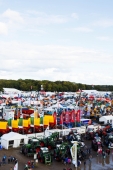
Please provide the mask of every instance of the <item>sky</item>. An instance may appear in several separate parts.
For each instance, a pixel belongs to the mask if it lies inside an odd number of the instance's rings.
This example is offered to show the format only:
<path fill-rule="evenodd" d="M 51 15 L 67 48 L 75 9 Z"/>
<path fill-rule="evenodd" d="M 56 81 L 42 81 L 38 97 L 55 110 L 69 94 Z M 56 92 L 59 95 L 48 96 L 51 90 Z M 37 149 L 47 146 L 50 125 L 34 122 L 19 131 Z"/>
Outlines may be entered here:
<path fill-rule="evenodd" d="M 87 0 L 20 0 L 0 0 L 0 79 L 10 79 L 14 80 L 23 79 L 46 80 L 55 81 L 59 80 L 92 85 L 113 85 L 113 0 L 93 0 L 95 1 Z"/>

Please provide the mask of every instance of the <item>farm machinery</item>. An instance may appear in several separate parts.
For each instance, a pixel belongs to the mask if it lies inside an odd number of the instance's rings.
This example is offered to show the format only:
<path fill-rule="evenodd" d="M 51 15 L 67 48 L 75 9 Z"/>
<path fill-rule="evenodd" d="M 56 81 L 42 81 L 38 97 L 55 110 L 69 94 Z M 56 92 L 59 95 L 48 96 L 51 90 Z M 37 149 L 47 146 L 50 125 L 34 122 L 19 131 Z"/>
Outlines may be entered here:
<path fill-rule="evenodd" d="M 70 151 L 71 145 L 70 145 L 67 143 L 64 143 L 56 145 L 56 149 L 54 149 L 54 154 L 53 155 L 56 161 L 61 161 L 67 156 L 71 156 L 70 153 Z"/>
<path fill-rule="evenodd" d="M 30 156 L 34 156 L 34 154 L 39 152 L 40 150 L 40 144 L 38 139 L 32 138 L 34 139 L 29 140 L 28 144 L 23 145 L 21 149 L 21 153 L 23 153 L 25 155 Z"/>
<path fill-rule="evenodd" d="M 39 152 L 38 153 L 37 157 L 38 159 L 41 163 L 50 164 L 52 162 L 52 158 L 51 153 L 50 153 L 48 148 L 46 147 L 41 147 Z"/>
<path fill-rule="evenodd" d="M 111 133 L 107 134 L 104 138 L 104 144 L 109 148 L 113 148 L 113 133 Z"/>
<path fill-rule="evenodd" d="M 103 144 L 100 137 L 99 136 L 95 136 L 93 140 L 92 141 L 92 148 L 96 151 L 100 148 L 104 147 L 103 146 Z"/>
<path fill-rule="evenodd" d="M 53 133 L 51 136 L 50 136 L 40 140 L 40 143 L 41 147 L 47 147 L 49 150 L 52 149 L 56 148 L 56 144 L 62 143 L 62 140 L 59 139 L 59 135 L 58 132 Z"/>

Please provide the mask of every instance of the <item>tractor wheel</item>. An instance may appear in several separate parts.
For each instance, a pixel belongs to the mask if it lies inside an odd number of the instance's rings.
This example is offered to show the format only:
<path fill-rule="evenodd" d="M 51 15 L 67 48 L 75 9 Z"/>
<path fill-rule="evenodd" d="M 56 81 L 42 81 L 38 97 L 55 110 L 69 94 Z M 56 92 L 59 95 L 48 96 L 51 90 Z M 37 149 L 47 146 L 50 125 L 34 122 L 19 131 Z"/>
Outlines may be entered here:
<path fill-rule="evenodd" d="M 36 151 L 37 153 L 40 152 L 40 148 L 36 148 Z"/>
<path fill-rule="evenodd" d="M 49 145 L 48 148 L 50 150 L 53 148 Z"/>
<path fill-rule="evenodd" d="M 96 144 L 94 147 L 95 152 L 96 151 L 98 150 L 98 146 Z"/>
<path fill-rule="evenodd" d="M 40 161 L 41 163 L 45 163 L 45 162 L 44 158 L 41 158 Z"/>
<path fill-rule="evenodd" d="M 42 147 L 44 147 L 44 142 L 42 140 L 40 143 L 41 148 Z"/>

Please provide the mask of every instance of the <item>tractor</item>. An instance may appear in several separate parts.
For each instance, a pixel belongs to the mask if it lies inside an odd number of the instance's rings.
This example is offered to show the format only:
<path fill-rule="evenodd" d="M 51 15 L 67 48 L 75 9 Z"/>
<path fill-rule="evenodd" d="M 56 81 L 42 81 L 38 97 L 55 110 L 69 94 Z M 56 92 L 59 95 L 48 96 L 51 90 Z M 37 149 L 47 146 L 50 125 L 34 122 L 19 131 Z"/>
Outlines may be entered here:
<path fill-rule="evenodd" d="M 94 129 L 95 128 L 88 128 L 87 132 L 86 133 L 86 139 L 91 140 L 89 139 L 94 139 L 95 134 Z"/>
<path fill-rule="evenodd" d="M 97 149 L 104 146 L 103 145 L 100 137 L 99 136 L 95 136 L 93 140 L 92 141 L 92 147 L 95 151 L 99 150 Z"/>
<path fill-rule="evenodd" d="M 104 137 L 104 144 L 109 148 L 113 148 L 113 133 L 108 133 L 110 134 L 106 134 L 108 135 Z"/>
<path fill-rule="evenodd" d="M 54 157 L 56 161 L 61 161 L 67 156 L 69 156 L 70 158 L 71 154 L 70 151 L 71 145 L 70 145 L 67 143 L 64 143 L 56 145 L 56 149 L 54 149 Z"/>
<path fill-rule="evenodd" d="M 25 155 L 30 156 L 34 156 L 34 154 L 39 152 L 40 150 L 40 145 L 38 140 L 34 138 L 32 140 L 31 138 L 28 142 L 28 144 L 23 145 L 21 149 L 21 152 Z"/>
<path fill-rule="evenodd" d="M 48 148 L 46 147 L 41 147 L 39 152 L 38 153 L 37 157 L 40 162 L 43 163 L 47 164 L 51 164 L 52 160 L 52 158 L 51 153 L 50 153 Z"/>
<path fill-rule="evenodd" d="M 61 139 L 60 141 L 58 137 L 58 132 L 56 132 L 54 133 L 50 136 L 40 140 L 40 143 L 41 147 L 48 147 L 48 149 L 52 149 L 56 148 L 56 144 L 62 143 Z"/>

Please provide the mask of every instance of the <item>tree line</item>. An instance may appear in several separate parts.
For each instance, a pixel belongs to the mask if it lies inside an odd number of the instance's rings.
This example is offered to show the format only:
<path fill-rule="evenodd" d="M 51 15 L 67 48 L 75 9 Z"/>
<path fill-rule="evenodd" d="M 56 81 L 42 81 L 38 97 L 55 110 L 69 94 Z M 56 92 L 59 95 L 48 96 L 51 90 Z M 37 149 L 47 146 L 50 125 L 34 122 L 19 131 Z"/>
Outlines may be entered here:
<path fill-rule="evenodd" d="M 55 82 L 47 80 L 38 80 L 26 79 L 10 80 L 0 79 L 0 91 L 3 91 L 3 88 L 15 88 L 19 90 L 26 91 L 39 91 L 41 90 L 41 86 L 42 84 L 45 91 L 50 91 L 55 92 L 53 91 L 62 92 L 74 92 L 80 90 L 78 89 L 89 90 L 94 89 L 100 91 L 113 91 L 113 85 L 95 85 L 95 86 L 84 84 L 78 83 L 67 81 L 55 81 Z"/>

